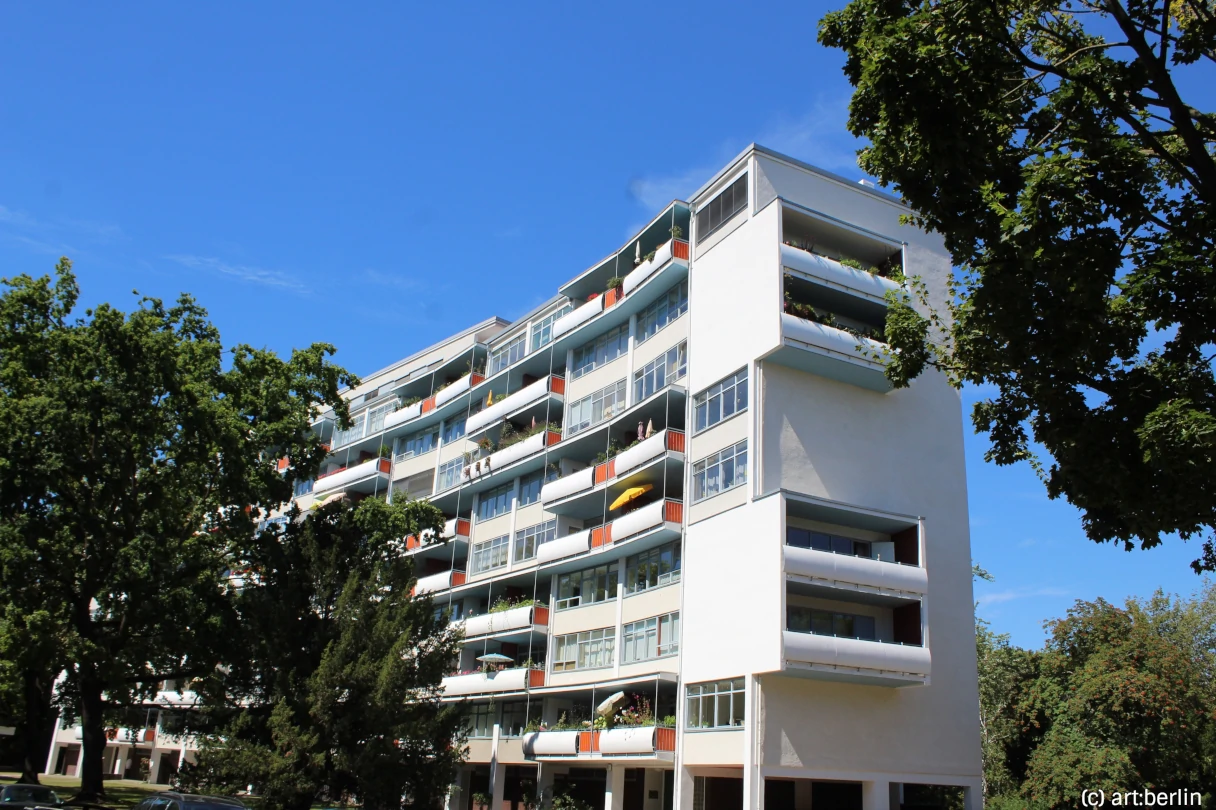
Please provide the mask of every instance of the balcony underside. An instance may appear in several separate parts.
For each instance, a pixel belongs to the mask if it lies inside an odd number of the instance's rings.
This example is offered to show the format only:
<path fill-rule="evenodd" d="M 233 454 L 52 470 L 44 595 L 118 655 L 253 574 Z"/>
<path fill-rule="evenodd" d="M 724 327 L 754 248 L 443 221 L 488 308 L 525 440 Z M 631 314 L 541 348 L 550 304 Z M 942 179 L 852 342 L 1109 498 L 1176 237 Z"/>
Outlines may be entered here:
<path fill-rule="evenodd" d="M 812 680 L 839 682 L 894 688 L 926 685 L 929 677 L 905 673 L 890 673 L 870 671 L 858 668 L 835 667 L 796 661 L 785 661 L 785 667 L 780 674 L 786 676 Z"/>
<path fill-rule="evenodd" d="M 882 393 L 893 390 L 885 375 L 883 364 L 871 359 L 858 349 L 858 341 L 847 332 L 804 320 L 788 314 L 782 314 L 783 344 L 763 359 L 768 361 L 813 374 Z M 882 345 L 870 342 L 875 347 Z"/>

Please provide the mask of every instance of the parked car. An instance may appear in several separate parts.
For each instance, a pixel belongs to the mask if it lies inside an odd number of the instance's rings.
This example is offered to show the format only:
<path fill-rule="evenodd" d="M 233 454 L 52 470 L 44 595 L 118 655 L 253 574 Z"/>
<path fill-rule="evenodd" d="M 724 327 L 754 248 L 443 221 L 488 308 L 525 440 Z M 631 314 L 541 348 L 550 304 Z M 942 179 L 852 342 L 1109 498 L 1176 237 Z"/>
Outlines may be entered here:
<path fill-rule="evenodd" d="M 246 805 L 233 798 L 201 795 L 168 791 L 155 793 L 137 805 L 133 810 L 246 810 Z"/>
<path fill-rule="evenodd" d="M 16 783 L 0 788 L 0 805 L 4 808 L 62 808 L 64 804 L 63 800 L 50 788 L 40 785 Z"/>

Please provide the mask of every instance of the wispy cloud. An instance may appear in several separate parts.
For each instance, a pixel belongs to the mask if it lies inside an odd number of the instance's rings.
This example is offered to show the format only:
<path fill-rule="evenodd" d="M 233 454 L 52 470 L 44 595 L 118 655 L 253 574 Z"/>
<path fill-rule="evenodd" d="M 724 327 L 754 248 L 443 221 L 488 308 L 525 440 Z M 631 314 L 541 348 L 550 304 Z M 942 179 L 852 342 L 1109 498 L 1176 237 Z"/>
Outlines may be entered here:
<path fill-rule="evenodd" d="M 628 190 L 630 195 L 647 209 L 656 212 L 674 199 L 685 199 L 711 177 L 714 169 L 710 167 L 697 167 L 677 174 L 635 178 L 629 182 Z"/>
<path fill-rule="evenodd" d="M 416 279 L 368 268 L 362 272 L 362 278 L 368 283 L 380 286 L 389 287 L 400 290 L 418 290 L 424 286 L 422 282 Z"/>
<path fill-rule="evenodd" d="M 1041 587 L 1037 588 L 1019 588 L 1000 590 L 977 595 L 976 600 L 980 605 L 988 605 L 999 604 L 1017 600 L 1030 599 L 1041 597 L 1057 597 L 1066 596 L 1070 593 L 1066 589 L 1055 587 Z"/>
<path fill-rule="evenodd" d="M 862 144 L 846 130 L 848 97 L 821 98 L 815 101 L 811 109 L 799 117 L 779 116 L 755 139 L 757 143 L 820 167 L 838 172 L 858 174 L 856 152 Z"/>
<path fill-rule="evenodd" d="M 304 294 L 310 291 L 309 286 L 290 274 L 281 271 L 246 265 L 230 263 L 217 258 L 185 254 L 167 255 L 163 258 L 189 268 L 225 275 L 249 283 L 289 290 Z"/>

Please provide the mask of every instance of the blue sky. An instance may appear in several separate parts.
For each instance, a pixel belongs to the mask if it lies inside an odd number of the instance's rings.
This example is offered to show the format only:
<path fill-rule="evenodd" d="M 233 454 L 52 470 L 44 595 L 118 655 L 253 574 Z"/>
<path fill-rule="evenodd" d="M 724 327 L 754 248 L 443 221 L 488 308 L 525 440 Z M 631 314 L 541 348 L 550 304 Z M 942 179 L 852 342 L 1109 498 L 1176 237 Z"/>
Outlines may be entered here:
<path fill-rule="evenodd" d="M 7 4 L 0 15 L 0 238 L 0 275 L 49 273 L 60 254 L 73 257 L 87 305 L 105 300 L 129 309 L 132 290 L 169 299 L 188 290 L 208 308 L 228 343 L 247 342 L 280 350 L 321 340 L 339 346 L 338 361 L 357 373 L 371 372 L 463 326 L 494 314 L 516 318 L 618 245 L 671 198 L 686 195 L 752 140 L 848 176 L 859 176 L 844 123 L 849 89 L 840 72 L 841 56 L 815 44 L 816 21 L 832 5 L 811 3 L 701 4 L 427 4 L 122 4 Z M 1024 646 L 1042 642 L 1041 621 L 1061 614 L 1074 599 L 1192 591 L 1200 582 L 1186 566 L 1198 551 L 1175 542 L 1153 551 L 1129 554 L 1084 540 L 1076 509 L 1047 499 L 1029 467 L 999 469 L 982 462 L 983 440 L 967 435 L 973 555 L 998 581 L 977 587 L 981 614 Z"/>

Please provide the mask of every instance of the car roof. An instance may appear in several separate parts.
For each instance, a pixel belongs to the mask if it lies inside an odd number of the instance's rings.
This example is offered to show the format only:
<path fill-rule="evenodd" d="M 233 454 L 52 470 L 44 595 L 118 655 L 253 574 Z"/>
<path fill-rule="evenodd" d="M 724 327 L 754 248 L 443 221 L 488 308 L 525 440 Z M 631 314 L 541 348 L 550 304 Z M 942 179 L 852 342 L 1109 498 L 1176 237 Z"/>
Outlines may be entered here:
<path fill-rule="evenodd" d="M 160 791 L 153 795 L 157 796 L 174 798 L 188 803 L 199 802 L 204 802 L 216 804 L 225 804 L 237 807 L 245 807 L 242 803 L 235 799 L 227 797 L 212 796 L 197 794 L 182 793 L 173 791 Z"/>

